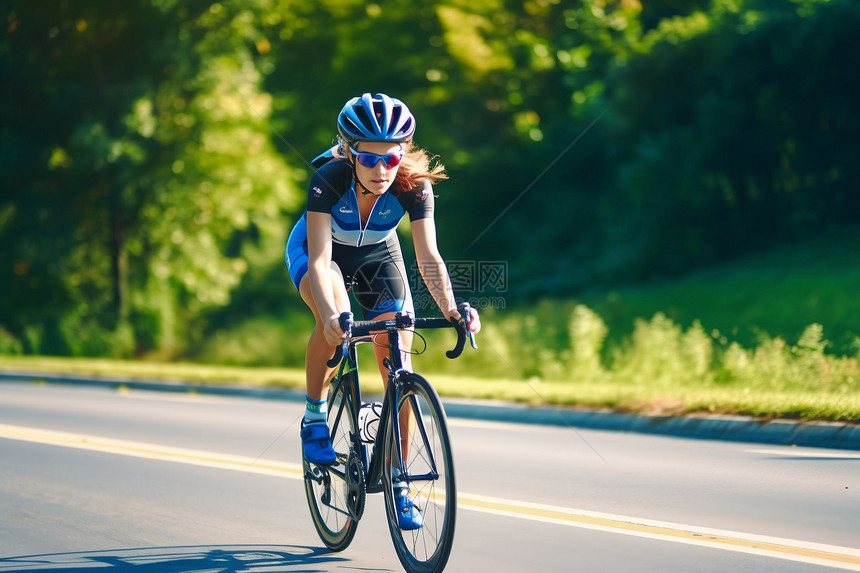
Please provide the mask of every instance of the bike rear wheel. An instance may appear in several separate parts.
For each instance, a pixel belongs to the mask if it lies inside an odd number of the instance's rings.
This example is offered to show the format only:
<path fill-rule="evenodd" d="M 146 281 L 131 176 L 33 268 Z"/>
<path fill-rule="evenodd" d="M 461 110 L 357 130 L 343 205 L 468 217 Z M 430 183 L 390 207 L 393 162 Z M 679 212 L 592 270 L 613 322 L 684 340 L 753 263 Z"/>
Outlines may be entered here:
<path fill-rule="evenodd" d="M 427 380 L 419 375 L 410 373 L 402 376 L 402 386 L 397 398 L 396 413 L 391 420 L 399 420 L 398 431 L 389 422 L 384 443 L 387 453 L 383 474 L 386 514 L 390 532 L 398 556 L 406 571 L 413 573 L 437 573 L 443 570 L 448 560 L 453 543 L 456 515 L 456 488 L 452 453 L 445 414 L 437 393 Z M 393 488 L 395 471 L 407 480 L 411 494 L 422 515 L 423 524 L 417 529 L 403 531 L 400 527 Z"/>
<path fill-rule="evenodd" d="M 332 551 L 341 551 L 347 548 L 354 537 L 357 530 L 358 520 L 354 518 L 357 503 L 363 511 L 364 499 L 364 491 L 360 491 L 360 499 L 356 499 L 356 489 L 354 484 L 350 487 L 349 472 L 350 451 L 353 445 L 353 436 L 357 436 L 356 417 L 353 402 L 347 395 L 352 386 L 347 380 L 334 380 L 328 398 L 328 423 L 332 445 L 337 455 L 337 461 L 330 466 L 326 467 L 303 463 L 305 475 L 304 480 L 307 501 L 316 530 L 324 544 Z M 352 468 L 353 473 L 364 470 L 360 468 Z M 361 483 L 363 488 L 363 474 Z"/>

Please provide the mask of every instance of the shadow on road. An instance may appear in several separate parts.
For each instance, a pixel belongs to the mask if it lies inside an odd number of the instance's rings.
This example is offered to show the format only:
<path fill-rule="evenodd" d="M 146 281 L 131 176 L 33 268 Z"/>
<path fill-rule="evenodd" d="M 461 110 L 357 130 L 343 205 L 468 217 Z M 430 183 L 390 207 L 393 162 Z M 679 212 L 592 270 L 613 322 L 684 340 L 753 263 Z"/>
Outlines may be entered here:
<path fill-rule="evenodd" d="M 45 554 L 10 557 L 0 557 L 0 573 L 10 573 L 28 571 L 55 572 L 59 571 L 80 573 L 133 571 L 137 573 L 204 573 L 239 573 L 252 572 L 275 573 L 279 572 L 304 573 L 327 571 L 333 569 L 332 565 L 350 561 L 324 548 L 296 546 L 268 546 L 242 545 L 238 546 L 195 546 L 161 547 Z"/>

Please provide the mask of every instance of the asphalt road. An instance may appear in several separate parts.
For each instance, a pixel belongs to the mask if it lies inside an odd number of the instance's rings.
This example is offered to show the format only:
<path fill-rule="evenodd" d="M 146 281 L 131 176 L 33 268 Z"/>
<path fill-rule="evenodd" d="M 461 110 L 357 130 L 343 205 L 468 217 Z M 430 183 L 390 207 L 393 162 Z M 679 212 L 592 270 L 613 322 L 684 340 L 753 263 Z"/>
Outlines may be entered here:
<path fill-rule="evenodd" d="M 401 571 L 390 541 L 379 495 L 371 496 L 354 542 L 344 553 L 327 553 L 315 534 L 306 508 L 299 468 L 298 422 L 303 408 L 295 402 L 6 382 L 0 384 L 0 571 L 163 571 L 184 572 Z M 860 452 L 746 444 L 553 427 L 451 419 L 460 497 L 455 545 L 447 571 L 594 571 L 798 572 L 860 570 Z"/>

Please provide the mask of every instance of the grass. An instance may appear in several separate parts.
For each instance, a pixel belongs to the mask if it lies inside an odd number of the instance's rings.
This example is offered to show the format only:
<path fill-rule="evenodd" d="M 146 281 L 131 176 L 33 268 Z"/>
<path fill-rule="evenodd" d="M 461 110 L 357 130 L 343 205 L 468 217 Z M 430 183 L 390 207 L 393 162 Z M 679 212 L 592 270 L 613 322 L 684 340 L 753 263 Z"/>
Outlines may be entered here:
<path fill-rule="evenodd" d="M 857 338 L 860 330 L 860 227 L 838 229 L 800 244 L 787 246 L 764 253 L 753 253 L 740 260 L 702 270 L 674 280 L 656 280 L 650 284 L 607 292 L 589 293 L 580 300 L 605 319 L 616 342 L 630 334 L 636 318 L 651 317 L 660 311 L 676 323 L 687 326 L 698 320 L 720 339 L 737 342 L 745 347 L 754 347 L 765 337 L 781 337 L 788 340 L 796 340 L 808 325 L 815 323 L 823 325 L 830 342 L 829 351 L 835 354 L 852 354 L 857 352 Z"/>
<path fill-rule="evenodd" d="M 456 362 L 444 359 L 443 350 L 453 347 L 452 331 L 435 331 L 425 334 L 430 351 L 414 358 L 415 369 L 428 375 L 442 396 L 513 401 L 535 405 L 599 408 L 653 415 L 678 415 L 709 412 L 771 418 L 860 422 L 860 323 L 860 228 L 837 230 L 826 236 L 703 271 L 678 279 L 587 295 L 575 300 L 544 300 L 529 306 L 483 313 L 479 353 L 468 350 Z M 299 368 L 258 366 L 283 358 L 283 348 L 292 348 L 296 356 L 304 349 L 305 314 L 287 316 L 292 327 L 284 327 L 284 319 L 254 317 L 249 324 L 215 338 L 200 358 L 216 357 L 233 365 L 14 356 L 0 356 L 0 369 L 184 381 L 205 384 L 234 384 L 303 389 L 305 373 Z M 382 385 L 373 369 L 365 369 L 364 392 L 379 392 Z"/>
<path fill-rule="evenodd" d="M 185 363 L 83 358 L 48 357 L 34 356 L 0 356 L 0 371 L 15 372 L 33 372 L 51 374 L 65 374 L 87 376 L 112 377 L 171 382 L 184 382 L 205 385 L 229 384 L 287 388 L 303 388 L 305 376 L 303 370 L 286 368 L 242 367 Z"/>
<path fill-rule="evenodd" d="M 690 383 L 674 384 L 670 376 L 650 385 L 645 381 L 630 382 L 605 372 L 592 379 L 578 378 L 574 380 L 548 381 L 537 378 L 479 378 L 462 375 L 438 374 L 428 376 L 441 395 L 451 397 L 512 401 L 536 406 L 587 407 L 650 415 L 680 415 L 700 412 L 749 415 L 766 419 L 781 418 L 860 422 L 860 394 L 855 387 L 824 391 L 812 388 L 748 387 Z M 201 365 L 186 363 L 160 363 L 98 359 L 0 356 L 0 370 L 76 374 L 214 385 L 221 384 L 293 389 L 304 389 L 304 373 L 301 369 Z M 381 392 L 381 384 L 374 372 L 362 381 L 365 393 Z"/>

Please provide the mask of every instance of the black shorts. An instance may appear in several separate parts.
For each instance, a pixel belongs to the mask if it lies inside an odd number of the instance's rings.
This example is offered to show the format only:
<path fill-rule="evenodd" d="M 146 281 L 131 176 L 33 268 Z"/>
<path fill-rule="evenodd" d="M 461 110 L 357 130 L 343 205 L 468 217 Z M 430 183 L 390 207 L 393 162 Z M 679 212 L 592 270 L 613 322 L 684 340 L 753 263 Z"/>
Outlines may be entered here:
<path fill-rule="evenodd" d="M 337 264 L 344 276 L 347 289 L 354 286 L 356 295 L 364 320 L 372 320 L 382 314 L 392 312 L 405 312 L 414 313 L 412 298 L 402 253 L 396 234 L 392 234 L 385 242 L 358 247 L 332 243 L 332 260 Z"/>

